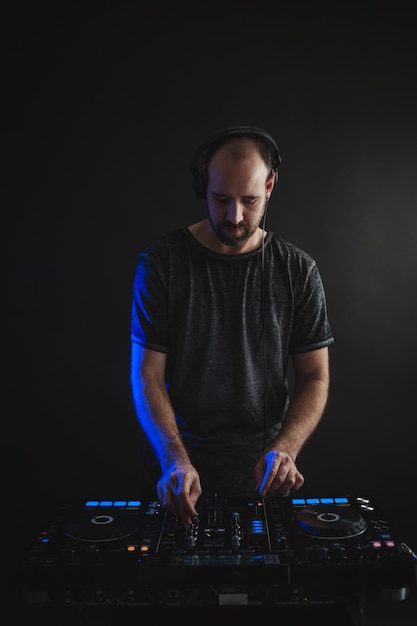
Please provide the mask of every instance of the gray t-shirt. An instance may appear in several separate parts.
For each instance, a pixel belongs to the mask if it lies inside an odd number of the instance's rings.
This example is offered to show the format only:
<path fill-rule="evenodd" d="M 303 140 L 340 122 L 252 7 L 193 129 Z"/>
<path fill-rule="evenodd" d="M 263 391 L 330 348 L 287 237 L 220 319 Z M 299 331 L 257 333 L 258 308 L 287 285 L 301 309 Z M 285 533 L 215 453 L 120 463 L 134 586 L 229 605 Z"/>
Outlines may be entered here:
<path fill-rule="evenodd" d="M 253 468 L 262 451 L 281 429 L 289 401 L 287 373 L 289 355 L 314 350 L 330 345 L 334 339 L 328 320 L 325 293 L 315 260 L 305 252 L 270 231 L 260 248 L 246 254 L 226 255 L 213 252 L 200 244 L 185 227 L 159 238 L 140 253 L 134 281 L 132 313 L 131 340 L 143 346 L 167 354 L 166 382 L 180 431 L 191 458 L 199 472 L 204 487 L 226 496 L 253 497 L 255 488 Z"/>

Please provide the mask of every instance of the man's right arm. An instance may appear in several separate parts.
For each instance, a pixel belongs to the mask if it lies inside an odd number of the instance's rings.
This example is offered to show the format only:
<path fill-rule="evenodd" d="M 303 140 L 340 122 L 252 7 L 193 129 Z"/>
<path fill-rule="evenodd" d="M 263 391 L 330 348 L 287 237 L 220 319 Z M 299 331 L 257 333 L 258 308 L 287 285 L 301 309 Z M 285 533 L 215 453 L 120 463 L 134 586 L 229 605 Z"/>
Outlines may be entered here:
<path fill-rule="evenodd" d="M 158 497 L 162 505 L 166 506 L 170 511 L 180 516 L 185 526 L 188 528 L 196 514 L 195 505 L 201 494 L 201 486 L 198 473 L 191 463 L 178 429 L 173 408 L 166 388 L 165 379 L 166 354 L 142 347 L 132 341 L 131 348 L 131 385 L 133 401 L 138 419 L 156 454 L 160 464 L 162 474 L 157 486 Z"/>

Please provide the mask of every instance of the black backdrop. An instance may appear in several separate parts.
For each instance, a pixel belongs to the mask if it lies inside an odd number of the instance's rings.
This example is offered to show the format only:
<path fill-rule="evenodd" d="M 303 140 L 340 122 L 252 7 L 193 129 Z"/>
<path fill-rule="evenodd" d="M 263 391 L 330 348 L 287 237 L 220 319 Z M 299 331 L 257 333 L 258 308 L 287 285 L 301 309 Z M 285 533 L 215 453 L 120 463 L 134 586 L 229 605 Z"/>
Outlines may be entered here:
<path fill-rule="evenodd" d="M 417 158 L 416 21 L 408 4 L 352 3 L 233 2 L 192 6 L 118 2 L 16 5 L 4 18 L 7 63 L 3 81 L 6 171 L 2 217 L 3 453 L 3 482 L 7 520 L 16 543 L 8 542 L 14 561 L 58 500 L 69 497 L 121 497 L 141 495 L 137 448 L 139 434 L 131 403 L 129 377 L 131 284 L 139 248 L 160 233 L 202 217 L 205 203 L 194 198 L 188 166 L 195 147 L 215 130 L 238 123 L 263 126 L 276 137 L 283 159 L 279 184 L 268 208 L 268 227 L 310 252 L 317 259 L 326 286 L 330 317 L 336 340 L 331 350 L 332 391 L 326 416 L 298 460 L 306 479 L 303 493 L 331 495 L 366 492 L 376 495 L 405 540 L 416 546 L 415 511 L 415 435 L 417 279 Z"/>

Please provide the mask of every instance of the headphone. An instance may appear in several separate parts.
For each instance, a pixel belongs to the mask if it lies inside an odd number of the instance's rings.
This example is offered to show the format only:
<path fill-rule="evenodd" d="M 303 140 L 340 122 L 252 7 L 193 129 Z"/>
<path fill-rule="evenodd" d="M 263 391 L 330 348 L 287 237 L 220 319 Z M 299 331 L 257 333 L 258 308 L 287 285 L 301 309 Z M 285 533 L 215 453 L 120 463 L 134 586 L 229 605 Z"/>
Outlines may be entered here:
<path fill-rule="evenodd" d="M 251 137 L 263 140 L 265 144 L 269 147 L 271 154 L 272 170 L 275 175 L 275 182 L 277 181 L 278 175 L 278 168 L 282 160 L 279 151 L 278 147 L 273 137 L 267 132 L 261 128 L 250 126 L 235 126 L 219 131 L 213 135 L 197 149 L 190 165 L 190 169 L 194 179 L 193 188 L 198 198 L 205 198 L 207 189 L 207 165 L 208 155 L 213 153 L 220 145 L 230 138 L 239 137 Z"/>

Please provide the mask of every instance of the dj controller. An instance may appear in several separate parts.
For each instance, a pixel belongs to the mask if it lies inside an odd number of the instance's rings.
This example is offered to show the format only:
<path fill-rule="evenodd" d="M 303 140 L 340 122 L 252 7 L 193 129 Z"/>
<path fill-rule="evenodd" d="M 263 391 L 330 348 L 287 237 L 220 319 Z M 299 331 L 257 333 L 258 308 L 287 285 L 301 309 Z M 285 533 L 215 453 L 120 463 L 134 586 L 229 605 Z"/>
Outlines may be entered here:
<path fill-rule="evenodd" d="M 155 501 L 129 500 L 93 500 L 64 502 L 59 505 L 34 542 L 18 571 L 17 586 L 22 600 L 29 604 L 66 604 L 136 606 L 227 606 L 250 605 L 270 606 L 292 603 L 332 602 L 341 597 L 356 600 L 379 597 L 402 601 L 416 585 L 416 554 L 398 536 L 373 498 L 364 496 L 316 497 L 282 497 L 254 500 L 224 499 L 215 495 L 198 502 L 198 514 L 189 530 L 185 530 L 180 520 Z"/>

